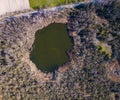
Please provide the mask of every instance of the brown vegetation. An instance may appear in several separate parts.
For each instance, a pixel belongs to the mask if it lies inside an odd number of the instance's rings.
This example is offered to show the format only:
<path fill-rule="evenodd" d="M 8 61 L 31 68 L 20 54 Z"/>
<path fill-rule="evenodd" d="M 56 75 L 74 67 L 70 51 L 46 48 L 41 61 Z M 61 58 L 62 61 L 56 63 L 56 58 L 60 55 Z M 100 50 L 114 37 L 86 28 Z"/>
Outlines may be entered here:
<path fill-rule="evenodd" d="M 118 61 L 116 60 L 112 62 L 107 65 L 106 68 L 108 76 L 111 80 L 116 82 L 120 82 L 120 65 Z"/>

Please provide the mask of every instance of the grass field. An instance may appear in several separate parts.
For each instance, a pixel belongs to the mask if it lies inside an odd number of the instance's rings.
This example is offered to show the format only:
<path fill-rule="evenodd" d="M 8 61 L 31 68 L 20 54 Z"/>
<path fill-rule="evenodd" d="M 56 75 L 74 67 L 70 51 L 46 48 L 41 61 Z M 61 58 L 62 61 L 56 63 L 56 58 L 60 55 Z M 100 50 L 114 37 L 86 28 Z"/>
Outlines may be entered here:
<path fill-rule="evenodd" d="M 56 6 L 66 4 L 72 3 L 81 2 L 85 0 L 30 0 L 30 4 L 31 8 L 36 9 L 40 8 L 44 8 Z"/>

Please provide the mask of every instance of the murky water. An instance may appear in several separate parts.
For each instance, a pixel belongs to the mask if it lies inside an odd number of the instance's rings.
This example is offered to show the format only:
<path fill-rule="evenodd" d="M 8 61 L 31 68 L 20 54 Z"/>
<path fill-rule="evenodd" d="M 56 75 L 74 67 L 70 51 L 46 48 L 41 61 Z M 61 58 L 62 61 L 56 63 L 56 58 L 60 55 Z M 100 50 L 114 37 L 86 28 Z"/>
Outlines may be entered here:
<path fill-rule="evenodd" d="M 60 24 L 54 23 L 55 24 L 51 24 L 45 28 L 41 30 L 38 30 L 35 35 L 35 40 L 33 45 L 33 49 L 30 55 L 30 59 L 35 63 L 38 68 L 39 69 L 43 71 L 44 72 L 51 72 L 57 69 L 58 67 L 59 66 L 69 61 L 69 58 L 66 52 L 67 50 L 71 50 L 73 46 L 73 42 L 71 38 L 69 37 L 68 33 L 64 24 Z"/>

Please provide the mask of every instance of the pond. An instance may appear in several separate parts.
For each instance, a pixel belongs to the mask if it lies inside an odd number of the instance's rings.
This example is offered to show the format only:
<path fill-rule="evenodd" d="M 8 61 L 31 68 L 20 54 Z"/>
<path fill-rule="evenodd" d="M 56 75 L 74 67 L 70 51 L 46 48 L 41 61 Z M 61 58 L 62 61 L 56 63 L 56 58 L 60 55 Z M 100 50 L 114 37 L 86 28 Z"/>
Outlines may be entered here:
<path fill-rule="evenodd" d="M 37 68 L 44 72 L 53 72 L 57 69 L 58 69 L 59 66 L 62 65 L 70 60 L 68 54 L 67 56 L 67 51 L 72 49 L 73 45 L 73 41 L 69 36 L 67 31 L 66 28 L 65 24 L 63 24 L 53 23 L 46 27 L 41 30 L 38 30 L 35 34 L 35 41 L 34 41 L 32 50 L 30 56 L 31 61 L 37 66 Z"/>

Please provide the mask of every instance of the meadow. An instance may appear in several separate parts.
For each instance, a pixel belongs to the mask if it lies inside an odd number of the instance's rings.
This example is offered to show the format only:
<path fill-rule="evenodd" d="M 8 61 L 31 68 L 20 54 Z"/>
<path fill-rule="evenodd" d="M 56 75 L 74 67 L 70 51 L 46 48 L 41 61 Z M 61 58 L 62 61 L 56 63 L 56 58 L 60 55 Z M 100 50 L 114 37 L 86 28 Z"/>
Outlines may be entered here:
<path fill-rule="evenodd" d="M 44 8 L 57 6 L 62 5 L 68 4 L 71 3 L 75 3 L 85 1 L 83 0 L 30 0 L 30 4 L 31 8 L 36 9 Z"/>

